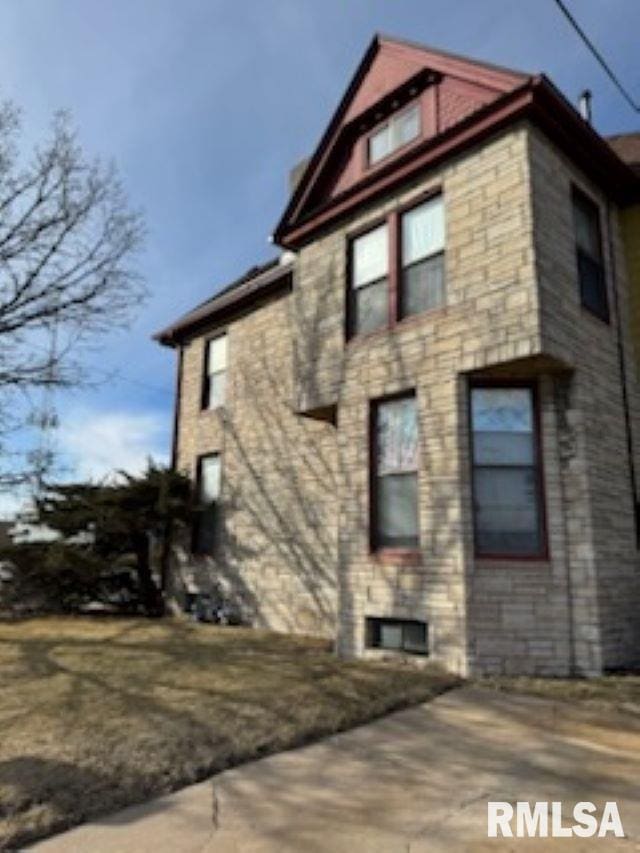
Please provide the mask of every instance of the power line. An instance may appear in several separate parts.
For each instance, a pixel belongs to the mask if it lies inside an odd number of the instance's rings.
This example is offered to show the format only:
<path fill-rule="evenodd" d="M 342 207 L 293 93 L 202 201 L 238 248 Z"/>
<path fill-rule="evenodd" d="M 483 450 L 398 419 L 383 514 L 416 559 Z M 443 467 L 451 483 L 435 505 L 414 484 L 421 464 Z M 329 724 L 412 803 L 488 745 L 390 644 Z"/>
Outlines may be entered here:
<path fill-rule="evenodd" d="M 566 6 L 563 0 L 553 0 L 593 55 L 622 95 L 635 112 L 640 112 L 640 106 L 628 92 L 622 84 L 607 62 L 572 14 Z"/>

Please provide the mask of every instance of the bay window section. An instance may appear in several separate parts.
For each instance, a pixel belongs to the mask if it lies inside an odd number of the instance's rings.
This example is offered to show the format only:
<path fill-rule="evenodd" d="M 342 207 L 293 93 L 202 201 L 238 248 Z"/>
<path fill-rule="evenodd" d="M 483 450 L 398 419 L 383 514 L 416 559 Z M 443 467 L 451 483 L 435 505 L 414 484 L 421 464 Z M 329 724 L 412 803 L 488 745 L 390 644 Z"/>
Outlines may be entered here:
<path fill-rule="evenodd" d="M 226 387 L 227 355 L 227 335 L 223 334 L 209 340 L 206 344 L 204 374 L 202 394 L 202 409 L 213 409 L 223 406 L 225 401 Z"/>
<path fill-rule="evenodd" d="M 419 544 L 418 521 L 418 438 L 416 397 L 412 395 L 374 403 L 372 407 L 371 542 L 373 549 L 417 549 Z"/>
<path fill-rule="evenodd" d="M 388 232 L 387 225 L 383 224 L 354 239 L 351 244 L 351 271 L 350 292 L 351 314 L 351 330 L 353 334 L 361 334 L 388 326 L 389 317 L 388 277 L 389 271 Z"/>
<path fill-rule="evenodd" d="M 439 195 L 404 213 L 401 219 L 401 256 L 399 314 L 401 318 L 416 315 L 444 304 L 444 258 L 445 238 L 443 197 Z"/>
<path fill-rule="evenodd" d="M 221 462 L 220 455 L 216 453 L 202 456 L 198 459 L 197 480 L 198 504 L 198 512 L 195 523 L 193 541 L 193 549 L 195 553 L 210 555 L 214 553 L 219 537 L 219 502 L 221 491 Z"/>
<path fill-rule="evenodd" d="M 544 513 L 542 495 L 536 394 L 533 387 L 485 387 L 471 388 L 471 410 L 475 543 L 477 556 L 520 557 L 544 557 L 546 548 L 544 538 Z"/>

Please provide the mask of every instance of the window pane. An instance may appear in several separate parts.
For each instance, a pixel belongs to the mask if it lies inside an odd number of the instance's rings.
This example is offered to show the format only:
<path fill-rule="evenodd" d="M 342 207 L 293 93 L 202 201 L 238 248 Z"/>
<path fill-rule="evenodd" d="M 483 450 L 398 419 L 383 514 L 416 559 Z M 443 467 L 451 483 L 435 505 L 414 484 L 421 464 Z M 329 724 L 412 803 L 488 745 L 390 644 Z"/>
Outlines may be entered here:
<path fill-rule="evenodd" d="M 417 473 L 386 475 L 377 479 L 377 528 L 376 545 L 391 547 L 417 547 L 418 540 Z"/>
<path fill-rule="evenodd" d="M 354 330 L 358 333 L 366 333 L 387 326 L 389 313 L 388 290 L 387 279 L 357 289 L 354 294 Z"/>
<path fill-rule="evenodd" d="M 383 224 L 353 241 L 353 268 L 352 285 L 357 288 L 387 276 L 388 270 L 388 249 L 387 226 Z"/>
<path fill-rule="evenodd" d="M 601 260 L 601 240 L 598 208 L 578 193 L 574 198 L 574 220 L 577 245 L 596 260 Z"/>
<path fill-rule="evenodd" d="M 219 526 L 218 515 L 219 510 L 217 506 L 212 505 L 205 508 L 200 511 L 196 522 L 195 547 L 197 552 L 203 554 L 210 554 L 214 553 L 218 539 Z"/>
<path fill-rule="evenodd" d="M 413 622 L 406 622 L 404 625 L 403 648 L 407 651 L 427 652 L 427 632 L 425 623 Z"/>
<path fill-rule="evenodd" d="M 583 252 L 578 249 L 578 267 L 581 301 L 582 305 L 602 319 L 609 321 L 608 299 L 604 274 L 601 264 L 594 260 Z"/>
<path fill-rule="evenodd" d="M 387 649 L 393 649 L 398 650 L 402 649 L 403 641 L 403 636 L 402 625 L 390 623 L 389 622 L 380 624 L 380 647 Z"/>
<path fill-rule="evenodd" d="M 472 393 L 472 416 L 473 430 L 479 432 L 531 432 L 533 428 L 532 394 L 529 388 L 473 388 Z"/>
<path fill-rule="evenodd" d="M 407 266 L 430 255 L 444 250 L 445 240 L 443 199 L 441 195 L 433 198 L 402 215 L 402 260 L 403 266 Z"/>
<path fill-rule="evenodd" d="M 401 313 L 403 317 L 415 315 L 440 306 L 444 304 L 444 254 L 439 254 L 434 257 L 415 264 L 402 272 Z"/>
<path fill-rule="evenodd" d="M 213 409 L 223 405 L 225 401 L 226 381 L 226 372 L 219 372 L 208 377 L 208 391 L 207 408 Z"/>
<path fill-rule="evenodd" d="M 406 144 L 419 135 L 419 112 L 417 104 L 399 115 L 393 122 L 393 133 L 394 141 L 397 147 Z"/>
<path fill-rule="evenodd" d="M 525 555 L 539 552 L 541 548 L 535 468 L 476 468 L 474 493 L 477 546 L 481 553 Z"/>
<path fill-rule="evenodd" d="M 202 457 L 200 465 L 200 498 L 203 503 L 209 503 L 218 499 L 220 495 L 221 476 L 220 463 L 220 458 L 218 454 Z"/>
<path fill-rule="evenodd" d="M 473 437 L 474 453 L 474 461 L 476 465 L 512 465 L 529 466 L 535 463 L 534 453 L 533 434 L 521 432 L 475 432 Z"/>
<path fill-rule="evenodd" d="M 225 370 L 227 366 L 227 336 L 223 335 L 208 341 L 208 347 L 207 370 L 209 374 Z"/>
<path fill-rule="evenodd" d="M 417 411 L 415 397 L 407 397 L 378 404 L 376 422 L 377 474 L 382 475 L 390 473 L 417 471 L 418 451 Z"/>
<path fill-rule="evenodd" d="M 373 134 L 369 139 L 369 162 L 374 163 L 381 159 L 389 154 L 391 149 L 390 142 L 390 136 L 389 125 L 385 126 Z"/>

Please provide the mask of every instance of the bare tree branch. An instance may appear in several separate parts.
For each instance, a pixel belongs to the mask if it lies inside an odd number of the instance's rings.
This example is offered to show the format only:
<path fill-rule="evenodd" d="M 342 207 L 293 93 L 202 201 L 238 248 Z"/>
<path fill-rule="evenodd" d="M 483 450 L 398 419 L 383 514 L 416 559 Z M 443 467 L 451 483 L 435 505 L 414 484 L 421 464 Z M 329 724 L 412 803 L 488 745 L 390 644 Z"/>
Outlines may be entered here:
<path fill-rule="evenodd" d="M 141 216 L 129 208 L 114 167 L 87 160 L 77 143 L 66 114 L 56 115 L 49 141 L 36 151 L 28 166 L 23 166 L 18 156 L 21 125 L 19 112 L 12 103 L 0 105 L 0 407 L 7 405 L 6 397 L 17 389 L 73 386 L 82 380 L 78 362 L 70 360 L 68 347 L 62 352 L 36 352 L 44 336 L 54 328 L 79 342 L 127 323 L 135 307 L 144 299 L 145 289 L 131 266 L 144 234 Z M 3 474 L 8 453 L 0 445 L 0 488 L 4 480 L 14 481 L 15 474 Z"/>

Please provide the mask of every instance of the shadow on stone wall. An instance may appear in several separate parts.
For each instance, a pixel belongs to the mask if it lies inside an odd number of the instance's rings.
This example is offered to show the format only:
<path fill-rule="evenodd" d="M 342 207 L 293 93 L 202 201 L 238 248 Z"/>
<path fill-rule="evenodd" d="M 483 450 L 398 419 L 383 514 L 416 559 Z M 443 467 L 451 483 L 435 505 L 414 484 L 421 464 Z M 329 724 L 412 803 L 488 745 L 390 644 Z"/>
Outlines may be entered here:
<path fill-rule="evenodd" d="M 219 554 L 206 571 L 234 596 L 249 622 L 267 628 L 334 636 L 340 624 L 340 649 L 351 654 L 362 640 L 364 606 L 372 613 L 377 603 L 369 598 L 369 588 L 381 590 L 378 615 L 425 619 L 433 564 L 447 562 L 456 567 L 460 559 L 459 490 L 451 478 L 429 477 L 438 445 L 433 436 L 443 424 L 443 413 L 432 408 L 427 367 L 429 340 L 405 347 L 399 334 L 381 334 L 380 340 L 344 347 L 344 306 L 335 289 L 336 265 L 328 262 L 321 281 L 314 288 L 313 302 L 295 293 L 287 299 L 293 341 L 284 348 L 277 338 L 286 332 L 265 328 L 251 343 L 251 352 L 233 364 L 235 394 L 224 413 L 223 540 Z M 428 495 L 429 515 L 438 525 L 428 527 L 422 517 L 423 560 L 420 567 L 398 567 L 393 572 L 369 559 L 368 437 L 366 433 L 368 399 L 418 388 L 420 420 L 421 496 Z M 463 625 L 460 607 L 455 617 L 443 618 L 437 644 L 460 648 Z M 317 402 L 324 416 L 331 401 L 338 424 L 302 416 L 295 411 L 299 398 Z M 354 419 L 356 410 L 359 425 L 356 439 L 363 444 L 355 466 L 349 442 L 354 429 L 341 430 L 341 415 Z M 383 352 L 385 379 L 370 383 L 368 377 Z M 454 503 L 459 517 L 454 525 L 446 521 Z"/>

